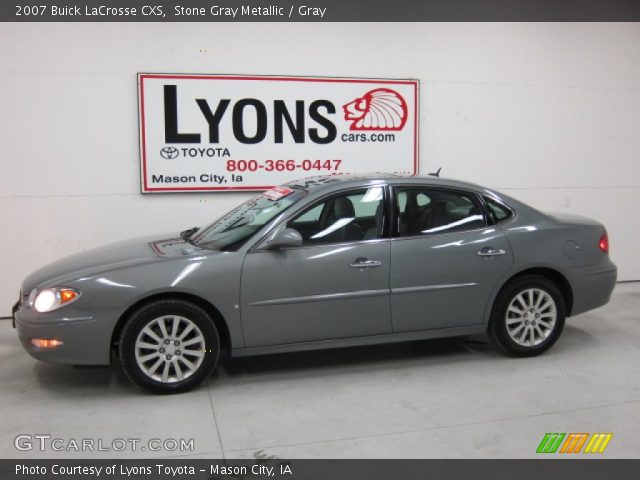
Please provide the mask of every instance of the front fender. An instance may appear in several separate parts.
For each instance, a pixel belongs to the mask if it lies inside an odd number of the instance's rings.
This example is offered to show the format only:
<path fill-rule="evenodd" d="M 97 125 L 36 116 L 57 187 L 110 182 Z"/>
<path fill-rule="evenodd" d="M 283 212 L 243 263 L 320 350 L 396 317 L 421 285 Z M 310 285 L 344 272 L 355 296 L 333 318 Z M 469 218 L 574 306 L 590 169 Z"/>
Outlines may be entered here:
<path fill-rule="evenodd" d="M 232 347 L 239 348 L 245 346 L 240 321 L 239 299 L 241 267 L 244 253 L 234 252 L 212 252 L 212 254 L 175 258 L 99 273 L 86 277 L 65 281 L 63 286 L 82 290 L 82 297 L 72 304 L 50 313 L 41 314 L 24 304 L 16 314 L 16 321 L 22 342 L 30 353 L 37 358 L 56 363 L 87 364 L 101 365 L 110 363 L 111 340 L 118 322 L 131 307 L 147 298 L 164 294 L 180 293 L 196 296 L 213 305 L 221 314 L 228 328 Z M 41 334 L 45 338 L 64 337 L 65 343 L 60 349 L 44 352 L 27 348 L 29 340 Z"/>

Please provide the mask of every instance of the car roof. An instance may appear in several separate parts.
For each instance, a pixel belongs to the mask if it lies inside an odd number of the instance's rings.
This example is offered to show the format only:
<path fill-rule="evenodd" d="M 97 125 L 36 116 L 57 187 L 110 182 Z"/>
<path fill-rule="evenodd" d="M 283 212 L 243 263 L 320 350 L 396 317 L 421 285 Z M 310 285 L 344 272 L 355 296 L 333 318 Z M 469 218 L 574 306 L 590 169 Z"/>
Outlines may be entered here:
<path fill-rule="evenodd" d="M 487 191 L 484 187 L 474 184 L 458 180 L 438 177 L 430 175 L 426 176 L 409 176 L 390 173 L 371 173 L 367 174 L 343 174 L 308 177 L 286 183 L 284 186 L 301 189 L 307 191 L 331 190 L 338 187 L 340 188 L 352 186 L 357 186 L 365 184 L 375 184 L 376 182 L 394 184 L 412 184 L 453 187 L 476 191 Z"/>

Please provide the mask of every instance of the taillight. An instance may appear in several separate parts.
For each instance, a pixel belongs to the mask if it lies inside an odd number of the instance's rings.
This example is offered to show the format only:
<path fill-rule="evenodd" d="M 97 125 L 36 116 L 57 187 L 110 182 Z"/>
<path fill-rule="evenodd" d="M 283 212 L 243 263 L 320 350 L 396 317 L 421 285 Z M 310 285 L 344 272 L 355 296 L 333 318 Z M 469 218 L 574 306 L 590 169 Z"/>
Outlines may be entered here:
<path fill-rule="evenodd" d="M 607 232 L 605 231 L 600 238 L 598 246 L 602 252 L 607 253 L 609 252 L 609 242 Z"/>

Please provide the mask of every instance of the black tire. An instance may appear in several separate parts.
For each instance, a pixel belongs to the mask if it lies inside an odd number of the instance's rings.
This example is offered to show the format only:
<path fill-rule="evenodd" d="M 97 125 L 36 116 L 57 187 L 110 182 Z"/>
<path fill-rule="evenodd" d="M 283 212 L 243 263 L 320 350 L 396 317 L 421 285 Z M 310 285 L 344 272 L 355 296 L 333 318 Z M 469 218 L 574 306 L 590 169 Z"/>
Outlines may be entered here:
<path fill-rule="evenodd" d="M 549 349 L 558 339 L 564 327 L 566 312 L 566 308 L 564 299 L 556 284 L 545 277 L 537 275 L 524 275 L 514 279 L 502 288 L 495 301 L 488 329 L 489 336 L 494 344 L 501 350 L 510 356 L 521 357 L 526 357 L 538 355 Z M 524 308 L 523 304 L 514 299 L 522 294 L 526 295 L 520 298 L 528 302 L 530 289 L 536 300 L 538 292 L 545 292 L 553 301 L 553 306 L 543 310 L 536 309 L 532 311 Z M 541 323 L 541 318 L 546 324 L 552 308 L 555 308 L 556 318 L 552 328 L 548 328 Z M 526 316 L 508 310 L 513 300 L 517 302 L 512 306 L 521 308 Z M 531 339 L 530 335 L 524 335 L 525 328 L 533 332 L 535 342 Z M 543 296 L 544 301 L 540 306 L 545 306 L 550 298 Z M 517 341 L 511 335 L 518 337 L 525 336 Z M 523 329 L 517 331 L 518 326 Z M 543 331 L 545 335 L 538 334 Z M 509 319 L 510 325 L 506 325 Z"/>
<path fill-rule="evenodd" d="M 131 315 L 121 332 L 119 344 L 119 357 L 125 373 L 133 383 L 153 393 L 163 394 L 183 392 L 195 388 L 211 375 L 217 364 L 220 353 L 220 337 L 213 321 L 209 314 L 200 307 L 187 301 L 175 299 L 156 300 L 143 306 Z M 162 349 L 148 363 L 140 362 L 150 371 L 156 361 L 161 362 L 159 368 L 164 371 L 164 365 L 167 364 L 168 376 L 166 380 L 154 378 L 143 370 L 138 360 L 137 351 L 141 359 L 147 350 L 135 347 L 140 335 L 141 340 L 154 342 L 150 337 L 141 333 L 148 326 L 158 337 L 167 338 L 158 344 Z M 165 326 L 172 325 L 172 318 L 180 318 L 177 325 L 184 328 L 174 337 L 167 327 L 168 337 L 164 337 L 159 331 L 160 322 Z M 193 326 L 183 339 L 179 339 L 181 333 L 186 331 L 191 322 Z M 178 340 L 182 340 L 185 344 L 191 342 L 189 347 L 181 347 Z M 191 371 L 186 362 L 197 366 Z M 195 356 L 201 349 L 204 354 L 200 357 Z M 155 350 L 148 349 L 149 355 L 155 354 Z M 184 370 L 190 370 L 187 377 Z M 185 377 L 180 380 L 179 373 Z M 169 346 L 164 345 L 169 339 Z M 155 376 L 163 376 L 160 372 Z M 175 346 L 173 340 L 177 342 Z"/>

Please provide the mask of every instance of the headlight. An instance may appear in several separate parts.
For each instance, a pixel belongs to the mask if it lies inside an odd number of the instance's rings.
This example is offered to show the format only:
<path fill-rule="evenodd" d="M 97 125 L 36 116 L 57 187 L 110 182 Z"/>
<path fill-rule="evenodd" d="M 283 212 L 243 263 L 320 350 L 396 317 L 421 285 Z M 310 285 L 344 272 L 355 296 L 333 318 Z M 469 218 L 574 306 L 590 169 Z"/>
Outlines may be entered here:
<path fill-rule="evenodd" d="M 78 290 L 67 288 L 49 288 L 38 292 L 34 289 L 30 294 L 29 299 L 29 304 L 33 306 L 38 313 L 43 313 L 50 312 L 73 302 L 80 298 L 81 292 Z"/>

